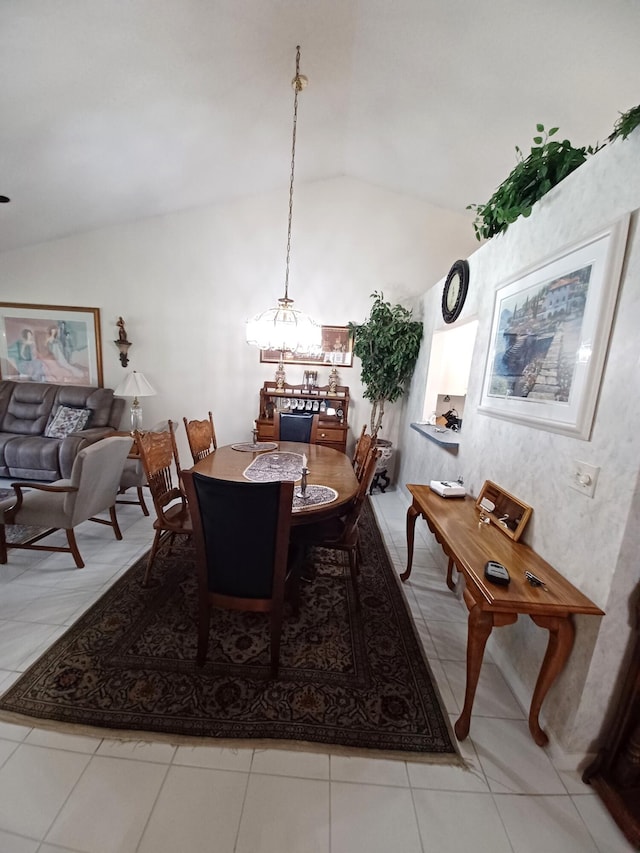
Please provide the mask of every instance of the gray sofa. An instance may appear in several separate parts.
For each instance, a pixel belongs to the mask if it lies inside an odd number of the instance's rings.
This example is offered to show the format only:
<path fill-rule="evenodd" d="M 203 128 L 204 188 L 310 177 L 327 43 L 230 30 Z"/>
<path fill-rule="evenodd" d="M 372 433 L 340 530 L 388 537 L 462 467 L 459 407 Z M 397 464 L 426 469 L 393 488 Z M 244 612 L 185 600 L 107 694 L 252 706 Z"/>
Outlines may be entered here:
<path fill-rule="evenodd" d="M 72 465 L 79 450 L 119 429 L 125 403 L 124 399 L 114 397 L 112 389 L 2 380 L 0 384 L 0 477 L 49 481 L 70 477 Z M 73 423 L 77 419 L 79 425 L 86 420 L 85 427 L 73 429 Z"/>

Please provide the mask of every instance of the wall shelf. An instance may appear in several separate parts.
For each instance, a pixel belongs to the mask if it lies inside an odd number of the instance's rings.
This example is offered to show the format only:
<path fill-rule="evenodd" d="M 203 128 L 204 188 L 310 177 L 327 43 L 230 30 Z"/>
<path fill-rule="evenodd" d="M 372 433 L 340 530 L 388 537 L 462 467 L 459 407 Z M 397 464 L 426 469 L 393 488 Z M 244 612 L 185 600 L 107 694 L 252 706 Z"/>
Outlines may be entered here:
<path fill-rule="evenodd" d="M 453 452 L 457 453 L 460 442 L 460 433 L 444 428 L 438 427 L 430 424 L 410 423 L 411 428 L 433 442 Z"/>

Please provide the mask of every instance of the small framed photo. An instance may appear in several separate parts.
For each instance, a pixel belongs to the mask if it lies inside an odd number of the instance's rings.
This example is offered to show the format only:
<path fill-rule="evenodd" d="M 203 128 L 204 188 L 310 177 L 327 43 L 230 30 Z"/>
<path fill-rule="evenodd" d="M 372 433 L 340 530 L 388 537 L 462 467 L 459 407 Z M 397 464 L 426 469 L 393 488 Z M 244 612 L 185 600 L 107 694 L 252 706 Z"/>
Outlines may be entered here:
<path fill-rule="evenodd" d="M 0 378 L 23 382 L 34 382 L 103 387 L 101 348 L 99 308 L 40 305 L 0 302 Z"/>
<path fill-rule="evenodd" d="M 579 243 L 568 247 L 502 285 L 496 291 L 492 328 L 479 411 L 488 415 L 583 439 L 589 440 L 616 303 L 629 223 L 629 214 Z"/>
<path fill-rule="evenodd" d="M 323 365 L 333 365 L 343 367 L 353 367 L 353 341 L 347 326 L 322 326 L 322 350 L 319 354 L 285 353 L 283 358 L 284 364 Z M 278 350 L 260 350 L 260 359 L 261 363 L 279 363 L 282 353 Z"/>

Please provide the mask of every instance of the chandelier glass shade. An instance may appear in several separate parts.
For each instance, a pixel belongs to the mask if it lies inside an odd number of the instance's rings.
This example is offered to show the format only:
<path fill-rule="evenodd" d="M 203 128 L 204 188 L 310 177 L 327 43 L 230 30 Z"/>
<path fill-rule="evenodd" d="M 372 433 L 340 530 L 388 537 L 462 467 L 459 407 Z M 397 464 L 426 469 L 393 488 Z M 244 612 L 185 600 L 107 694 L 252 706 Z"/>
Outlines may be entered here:
<path fill-rule="evenodd" d="M 276 307 L 270 308 L 248 321 L 246 331 L 247 342 L 263 350 L 319 355 L 322 350 L 321 343 L 321 329 L 309 316 L 293 307 L 293 300 L 284 297 L 279 299 Z"/>
<path fill-rule="evenodd" d="M 292 221 L 298 99 L 298 95 L 306 86 L 309 80 L 299 72 L 300 54 L 300 46 L 296 48 L 296 74 L 292 81 L 294 92 L 294 104 L 289 197 L 289 207 L 284 296 L 278 300 L 277 305 L 262 312 L 248 321 L 246 327 L 246 339 L 248 343 L 262 349 L 282 352 L 318 354 L 322 351 L 321 338 L 321 327 L 310 317 L 303 312 L 293 307 L 293 301 L 288 294 Z"/>

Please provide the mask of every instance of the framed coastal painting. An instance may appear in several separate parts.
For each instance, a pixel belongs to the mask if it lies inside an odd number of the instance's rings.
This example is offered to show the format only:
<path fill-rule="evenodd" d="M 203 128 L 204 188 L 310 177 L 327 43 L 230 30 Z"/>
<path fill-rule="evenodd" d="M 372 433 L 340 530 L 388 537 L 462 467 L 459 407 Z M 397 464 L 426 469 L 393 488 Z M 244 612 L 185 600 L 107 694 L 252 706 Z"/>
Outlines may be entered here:
<path fill-rule="evenodd" d="M 582 439 L 589 440 L 614 315 L 629 223 L 627 215 L 597 233 L 559 252 L 501 285 L 496 291 L 491 334 L 479 411 L 485 414 Z"/>
<path fill-rule="evenodd" d="M 59 384 L 103 387 L 101 350 L 99 308 L 41 305 L 0 302 L 0 378 L 23 382 L 45 382 Z"/>
<path fill-rule="evenodd" d="M 322 351 L 314 354 L 308 353 L 285 353 L 283 360 L 285 364 L 330 365 L 349 367 L 353 366 L 353 342 L 347 326 L 322 326 Z M 260 350 L 260 361 L 264 363 L 279 363 L 281 355 L 280 350 Z"/>

